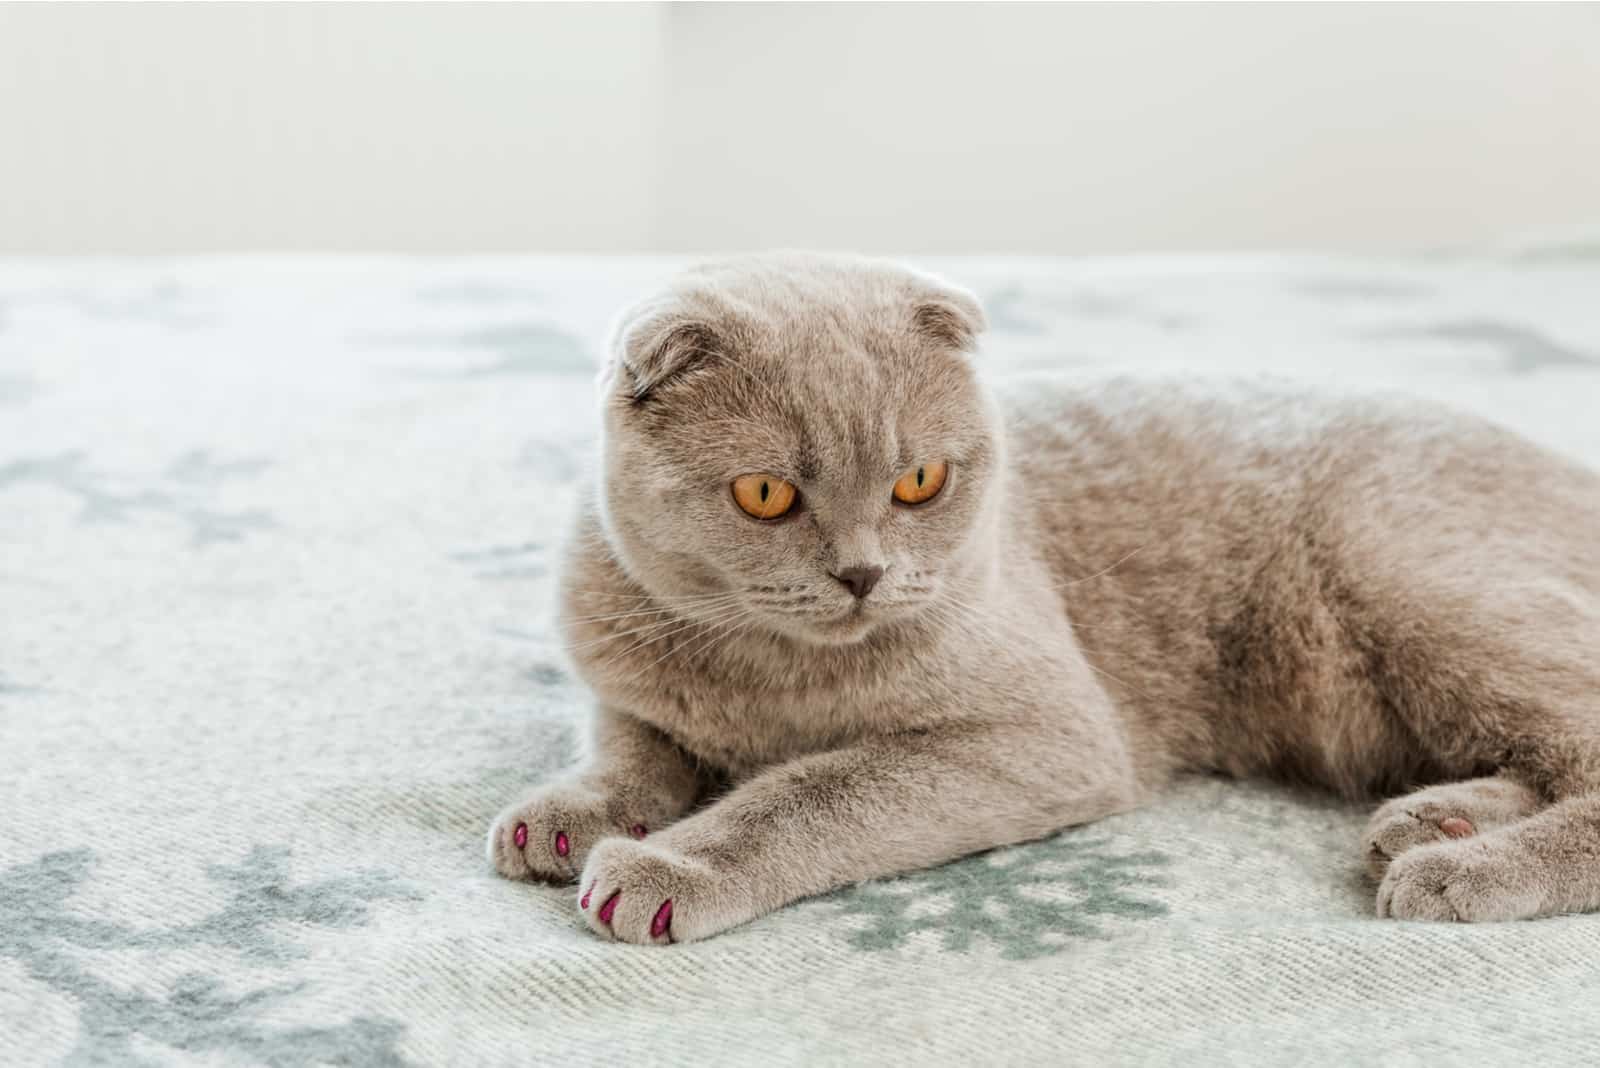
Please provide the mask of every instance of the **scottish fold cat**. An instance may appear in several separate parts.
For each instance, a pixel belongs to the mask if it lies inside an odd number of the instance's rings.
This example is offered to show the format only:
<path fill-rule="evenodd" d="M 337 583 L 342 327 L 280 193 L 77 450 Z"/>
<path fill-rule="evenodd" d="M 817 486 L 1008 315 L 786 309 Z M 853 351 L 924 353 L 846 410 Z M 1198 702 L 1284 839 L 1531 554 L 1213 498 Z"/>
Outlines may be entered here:
<path fill-rule="evenodd" d="M 1173 776 L 1192 771 L 1311 780 L 1353 799 L 1385 797 L 1362 844 L 1382 917 L 1475 921 L 1541 916 L 1600 907 L 1600 477 L 1489 423 L 1399 398 L 1335 399 L 1284 387 L 1137 382 L 983 384 L 976 353 L 985 315 L 970 293 L 889 263 L 777 254 L 695 269 L 623 318 L 600 384 L 603 462 L 568 549 L 560 620 L 571 657 L 598 703 L 590 763 L 508 807 L 489 831 L 489 858 L 504 876 L 574 882 L 580 913 L 601 936 L 644 944 L 704 938 L 820 891 L 1042 836 L 1137 806 Z"/>

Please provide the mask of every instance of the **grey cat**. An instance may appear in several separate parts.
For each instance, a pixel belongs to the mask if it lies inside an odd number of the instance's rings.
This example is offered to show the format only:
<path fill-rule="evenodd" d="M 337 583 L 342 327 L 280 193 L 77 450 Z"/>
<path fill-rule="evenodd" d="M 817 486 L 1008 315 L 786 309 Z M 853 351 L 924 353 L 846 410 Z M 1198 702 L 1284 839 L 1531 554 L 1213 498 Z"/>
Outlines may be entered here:
<path fill-rule="evenodd" d="M 784 254 L 696 269 L 622 320 L 602 382 L 604 439 L 600 478 L 568 551 L 561 615 L 571 657 L 599 700 L 592 760 L 506 810 L 490 829 L 489 857 L 505 876 L 577 881 L 581 914 L 603 936 L 643 944 L 704 938 L 816 892 L 1042 836 L 1136 806 L 1182 771 L 1294 777 L 1361 799 L 1438 783 L 1379 808 L 1364 843 L 1382 917 L 1475 921 L 1533 917 L 1600 907 L 1600 477 L 1490 424 L 1398 399 L 1335 400 L 1279 388 L 1110 381 L 1083 387 L 1032 381 L 997 396 L 981 385 L 971 359 L 985 319 L 972 295 L 892 264 Z"/>

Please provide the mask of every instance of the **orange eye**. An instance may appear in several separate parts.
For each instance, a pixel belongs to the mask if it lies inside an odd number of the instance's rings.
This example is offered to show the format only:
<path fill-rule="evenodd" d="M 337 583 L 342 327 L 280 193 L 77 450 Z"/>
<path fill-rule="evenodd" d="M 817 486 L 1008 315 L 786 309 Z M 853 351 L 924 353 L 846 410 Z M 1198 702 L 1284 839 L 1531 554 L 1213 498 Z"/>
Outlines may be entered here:
<path fill-rule="evenodd" d="M 736 502 L 746 513 L 755 518 L 765 520 L 775 519 L 784 515 L 792 508 L 797 495 L 797 489 L 793 484 L 769 474 L 749 474 L 737 478 L 732 484 L 732 491 Z"/>
<path fill-rule="evenodd" d="M 944 486 L 948 473 L 948 464 L 942 461 L 917 466 L 904 473 L 894 485 L 893 495 L 896 500 L 909 505 L 922 504 L 936 496 Z"/>

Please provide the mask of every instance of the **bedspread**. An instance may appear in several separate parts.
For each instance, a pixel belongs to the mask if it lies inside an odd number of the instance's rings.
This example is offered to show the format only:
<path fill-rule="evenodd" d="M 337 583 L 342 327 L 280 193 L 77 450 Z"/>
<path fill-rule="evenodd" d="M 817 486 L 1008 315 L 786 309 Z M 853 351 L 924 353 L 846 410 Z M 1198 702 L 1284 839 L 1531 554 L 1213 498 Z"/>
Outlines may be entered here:
<path fill-rule="evenodd" d="M 0 1064 L 874 1063 L 1600 1063 L 1600 915 L 1477 927 L 1377 921 L 1358 846 L 1367 811 L 1313 792 L 1208 779 L 1179 782 L 1154 806 L 1038 842 L 809 900 L 705 942 L 657 948 L 602 943 L 580 923 L 572 890 L 500 880 L 483 858 L 487 823 L 505 803 L 579 754 L 588 700 L 562 659 L 550 608 L 558 544 L 597 432 L 594 374 L 609 318 L 674 265 L 660 259 L 226 257 L 177 260 L 0 260 Z M 993 323 L 978 360 L 993 375 L 1045 369 L 1290 376 L 1340 388 L 1398 388 L 1476 411 L 1600 465 L 1600 243 L 1576 240 L 1472 254 L 1366 261 L 1310 255 L 927 261 L 982 295 Z"/>

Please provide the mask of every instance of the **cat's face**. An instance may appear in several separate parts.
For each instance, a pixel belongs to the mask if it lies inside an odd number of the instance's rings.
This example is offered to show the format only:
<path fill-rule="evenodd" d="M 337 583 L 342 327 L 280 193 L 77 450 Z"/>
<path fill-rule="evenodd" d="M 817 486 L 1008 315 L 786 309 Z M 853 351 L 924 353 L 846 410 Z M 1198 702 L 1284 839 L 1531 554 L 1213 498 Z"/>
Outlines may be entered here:
<path fill-rule="evenodd" d="M 606 393 L 602 509 L 605 534 L 634 580 L 681 611 L 724 627 L 762 627 L 819 644 L 858 641 L 877 626 L 936 608 L 979 551 L 999 448 L 992 410 L 967 361 L 983 316 L 971 296 L 898 268 L 862 261 L 786 256 L 737 261 L 688 274 L 671 292 L 625 317 L 603 387 Z"/>

